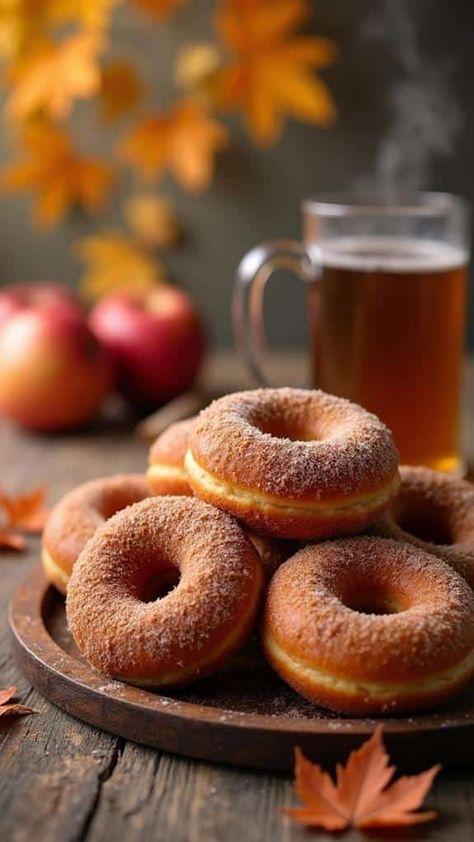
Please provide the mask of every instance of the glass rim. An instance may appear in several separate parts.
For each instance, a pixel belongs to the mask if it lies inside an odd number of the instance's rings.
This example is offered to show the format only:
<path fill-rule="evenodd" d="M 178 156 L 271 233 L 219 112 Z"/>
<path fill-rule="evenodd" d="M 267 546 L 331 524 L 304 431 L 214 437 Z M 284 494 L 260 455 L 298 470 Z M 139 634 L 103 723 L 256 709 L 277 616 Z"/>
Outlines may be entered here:
<path fill-rule="evenodd" d="M 436 217 L 449 214 L 454 211 L 458 211 L 465 215 L 469 214 L 469 202 L 461 196 L 447 192 L 427 191 L 421 191 L 415 195 L 406 196 L 406 201 L 401 197 L 394 202 L 384 201 L 379 194 L 368 191 L 341 191 L 317 194 L 303 200 L 301 204 L 303 212 L 317 214 L 328 217 L 365 216 L 402 216 L 423 218 Z"/>

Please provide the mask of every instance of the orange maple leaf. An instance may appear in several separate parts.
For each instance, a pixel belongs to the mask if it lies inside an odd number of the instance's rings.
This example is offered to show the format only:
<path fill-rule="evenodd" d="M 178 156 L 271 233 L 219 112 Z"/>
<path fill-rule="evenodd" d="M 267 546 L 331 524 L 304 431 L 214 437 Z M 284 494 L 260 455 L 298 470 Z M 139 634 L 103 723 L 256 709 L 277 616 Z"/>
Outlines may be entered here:
<path fill-rule="evenodd" d="M 24 549 L 26 545 L 26 540 L 22 535 L 7 528 L 0 528 L 0 549 L 11 549 L 19 551 Z"/>
<path fill-rule="evenodd" d="M 96 158 L 84 156 L 75 150 L 67 133 L 59 128 L 49 124 L 40 124 L 27 127 L 22 134 L 20 141 L 25 151 L 24 157 L 3 169 L 2 178 L 3 188 L 12 191 L 32 190 L 36 193 L 35 214 L 38 222 L 43 225 L 53 225 L 61 220 L 68 211 L 77 206 L 88 211 L 98 210 L 103 205 L 113 183 L 113 174 L 109 166 Z"/>
<path fill-rule="evenodd" d="M 218 33 L 232 55 L 232 60 L 220 71 L 219 100 L 223 109 L 238 108 L 242 110 L 250 134 L 259 145 L 268 145 L 278 138 L 286 115 L 321 126 L 332 125 L 336 111 L 332 97 L 326 86 L 313 72 L 335 61 L 336 47 L 330 40 L 314 36 L 294 37 L 294 30 L 308 17 L 309 5 L 305 0 L 258 0 L 252 3 L 247 0 L 223 0 L 216 21 Z"/>
<path fill-rule="evenodd" d="M 41 532 L 43 528 L 48 515 L 48 511 L 44 504 L 46 492 L 45 487 L 41 486 L 31 492 L 14 496 L 6 494 L 3 490 L 0 489 L 0 505 L 4 511 L 7 523 L 9 527 L 17 527 L 27 532 L 34 533 Z"/>
<path fill-rule="evenodd" d="M 110 63 L 103 69 L 100 90 L 100 109 L 103 120 L 108 123 L 114 121 L 130 111 L 139 103 L 143 93 L 143 85 L 132 65 L 122 59 Z"/>
<path fill-rule="evenodd" d="M 136 6 L 156 19 L 161 21 L 169 18 L 178 8 L 184 4 L 185 0 L 133 0 L 135 6 Z"/>
<path fill-rule="evenodd" d="M 316 764 L 312 763 L 296 748 L 296 772 L 295 787 L 297 795 L 305 803 L 304 807 L 288 808 L 281 811 L 305 826 L 321 827 L 329 831 L 338 831 L 351 826 L 359 828 L 376 828 L 412 825 L 431 820 L 437 815 L 433 811 L 415 812 L 421 805 L 436 775 L 441 767 L 437 765 L 419 775 L 405 776 L 390 784 L 396 768 L 388 765 L 389 759 L 382 741 L 382 726 L 378 725 L 371 738 L 358 749 L 352 752 L 345 767 L 338 765 L 336 771 L 336 782 Z"/>
<path fill-rule="evenodd" d="M 15 703 L 7 704 L 16 695 L 17 689 L 15 686 L 11 686 L 0 691 L 0 717 L 11 715 L 26 715 L 35 713 L 39 712 L 21 703 Z"/>
<path fill-rule="evenodd" d="M 122 143 L 119 152 L 123 159 L 145 179 L 151 181 L 162 177 L 168 169 L 185 189 L 197 192 L 206 188 L 212 179 L 215 154 L 227 144 L 228 133 L 224 126 L 210 117 L 198 104 L 185 100 L 176 105 L 168 115 L 157 114 L 144 118 L 131 132 Z"/>
<path fill-rule="evenodd" d="M 12 71 L 10 80 L 13 86 L 13 91 L 7 103 L 6 112 L 10 117 L 21 119 L 38 112 L 43 112 L 54 118 L 61 119 L 67 116 L 71 110 L 74 99 L 92 97 L 100 87 L 100 72 L 98 64 L 98 57 L 105 44 L 102 34 L 97 31 L 88 31 L 67 37 L 57 44 L 41 44 Z"/>

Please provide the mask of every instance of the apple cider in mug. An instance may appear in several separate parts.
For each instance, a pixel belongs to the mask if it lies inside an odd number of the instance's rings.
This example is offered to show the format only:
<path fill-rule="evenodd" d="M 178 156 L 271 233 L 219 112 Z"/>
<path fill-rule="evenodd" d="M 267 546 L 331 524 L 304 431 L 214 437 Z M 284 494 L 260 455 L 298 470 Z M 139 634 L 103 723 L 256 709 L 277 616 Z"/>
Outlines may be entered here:
<path fill-rule="evenodd" d="M 289 268 L 305 281 L 309 294 L 310 345 L 308 354 L 312 386 L 357 402 L 378 415 L 392 430 L 402 463 L 427 466 L 444 471 L 461 471 L 463 464 L 460 448 L 460 401 L 469 242 L 469 210 L 464 199 L 444 193 L 423 193 L 394 204 L 380 201 L 380 197 L 368 194 L 330 194 L 303 201 L 303 241 L 277 241 L 259 245 L 246 255 L 239 266 L 234 301 L 234 323 L 238 344 L 256 381 L 265 384 L 263 311 L 264 289 L 274 269 Z"/>
<path fill-rule="evenodd" d="M 312 380 L 314 385 L 362 404 L 388 422 L 405 463 L 426 465 L 443 470 L 459 469 L 460 384 L 467 274 L 467 253 L 461 249 L 434 241 L 374 237 L 370 238 L 335 238 L 322 247 L 323 276 L 321 285 L 311 287 L 309 300 L 312 341 Z"/>

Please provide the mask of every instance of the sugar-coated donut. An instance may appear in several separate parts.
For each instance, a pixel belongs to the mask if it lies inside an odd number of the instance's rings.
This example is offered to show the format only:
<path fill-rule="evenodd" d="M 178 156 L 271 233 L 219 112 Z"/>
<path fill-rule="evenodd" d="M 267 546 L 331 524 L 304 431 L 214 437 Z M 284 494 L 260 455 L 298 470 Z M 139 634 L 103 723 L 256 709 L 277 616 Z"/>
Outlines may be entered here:
<path fill-rule="evenodd" d="M 256 531 L 279 537 L 302 539 L 321 538 L 361 531 L 386 509 L 398 487 L 398 456 L 389 431 L 375 416 L 349 401 L 317 391 L 283 388 L 256 390 L 232 394 L 217 400 L 201 413 L 192 428 L 185 464 L 191 486 L 197 496 L 233 514 Z"/>
<path fill-rule="evenodd" d="M 400 470 L 401 482 L 399 493 L 387 511 L 373 527 L 371 531 L 375 534 L 411 543 L 443 559 L 459 572 L 474 589 L 474 486 L 468 482 L 448 474 L 421 467 L 402 466 Z"/>
<path fill-rule="evenodd" d="M 147 479 L 153 493 L 159 495 L 193 495 L 184 464 L 190 433 L 197 415 L 183 421 L 172 424 L 158 437 L 150 449 Z M 266 577 L 271 576 L 281 563 L 296 551 L 295 543 L 262 536 L 247 530 L 248 536 L 256 548 L 260 556 Z"/>
<path fill-rule="evenodd" d="M 145 476 L 137 474 L 122 474 L 93 480 L 74 488 L 61 499 L 51 512 L 43 532 L 42 545 L 42 561 L 46 576 L 61 592 L 65 594 L 73 565 L 87 542 L 103 522 L 120 510 L 149 496 L 150 490 Z"/>
<path fill-rule="evenodd" d="M 263 575 L 258 554 L 234 519 L 195 498 L 170 496 L 150 498 L 120 512 L 103 525 L 86 546 L 73 569 L 67 596 L 67 615 L 70 629 L 81 652 L 94 667 L 111 676 L 131 683 L 156 686 L 172 686 L 193 681 L 218 669 L 240 646 L 251 632 L 262 589 Z M 159 596 L 164 587 L 175 585 L 166 595 Z"/>
<path fill-rule="evenodd" d="M 361 537 L 309 545 L 283 564 L 275 574 L 269 586 L 264 612 L 263 645 L 269 661 L 282 678 L 307 699 L 335 711 L 352 714 L 376 714 L 433 707 L 457 694 L 474 675 L 474 594 L 465 581 L 443 561 L 411 545 L 376 537 Z"/>
<path fill-rule="evenodd" d="M 147 477 L 152 493 L 159 495 L 193 495 L 184 466 L 184 457 L 186 452 L 190 432 L 196 416 L 185 420 L 171 424 L 156 440 L 150 450 Z"/>

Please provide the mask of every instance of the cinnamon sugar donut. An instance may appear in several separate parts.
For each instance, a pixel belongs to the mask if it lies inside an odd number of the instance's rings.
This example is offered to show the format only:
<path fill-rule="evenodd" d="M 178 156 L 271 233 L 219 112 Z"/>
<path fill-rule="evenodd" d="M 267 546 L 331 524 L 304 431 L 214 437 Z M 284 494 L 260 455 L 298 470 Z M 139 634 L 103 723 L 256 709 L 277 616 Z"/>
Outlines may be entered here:
<path fill-rule="evenodd" d="M 149 458 L 149 468 L 147 474 L 148 482 L 153 493 L 159 495 L 193 495 L 193 491 L 190 485 L 184 465 L 184 461 L 191 430 L 196 420 L 197 415 L 183 421 L 172 424 L 158 437 L 150 449 Z M 293 542 L 287 542 L 258 535 L 251 531 L 247 531 L 248 536 L 259 553 L 267 579 L 275 571 L 282 562 L 296 551 L 296 547 Z"/>
<path fill-rule="evenodd" d="M 193 495 L 184 466 L 184 459 L 187 448 L 190 431 L 194 423 L 196 416 L 173 424 L 172 424 L 157 438 L 150 450 L 147 477 L 152 493 L 159 495 Z"/>
<path fill-rule="evenodd" d="M 386 508 L 398 488 L 398 456 L 388 429 L 373 415 L 349 401 L 317 391 L 285 388 L 253 390 L 229 395 L 218 400 L 202 411 L 192 428 L 185 464 L 191 486 L 199 497 L 233 514 L 253 529 L 273 536 L 300 539 L 321 538 L 360 531 L 376 519 Z"/>
<path fill-rule="evenodd" d="M 360 537 L 307 546 L 281 566 L 270 583 L 264 612 L 263 645 L 269 661 L 282 678 L 307 699 L 335 711 L 359 715 L 411 710 L 436 706 L 458 693 L 474 674 L 474 594 L 464 580 L 440 559 L 410 545 L 375 537 Z"/>
<path fill-rule="evenodd" d="M 402 466 L 400 470 L 401 482 L 399 493 L 384 516 L 375 524 L 371 531 L 375 534 L 408 542 L 443 559 L 459 572 L 474 589 L 474 488 L 472 484 L 448 474 L 421 467 Z"/>
<path fill-rule="evenodd" d="M 65 593 L 73 565 L 87 542 L 103 522 L 118 511 L 149 496 L 150 492 L 145 476 L 137 474 L 121 474 L 90 481 L 75 488 L 64 496 L 53 509 L 50 514 L 43 533 L 42 544 L 42 561 L 46 576 L 61 592 Z"/>
<path fill-rule="evenodd" d="M 112 677 L 141 685 L 170 686 L 193 681 L 216 670 L 239 648 L 251 631 L 262 590 L 262 569 L 257 553 L 239 526 L 231 517 L 194 498 L 180 497 L 155 497 L 141 502 L 114 516 L 99 529 L 85 548 L 73 569 L 67 596 L 67 615 L 70 629 L 81 652 L 93 666 Z M 163 586 L 176 585 L 161 597 Z"/>

